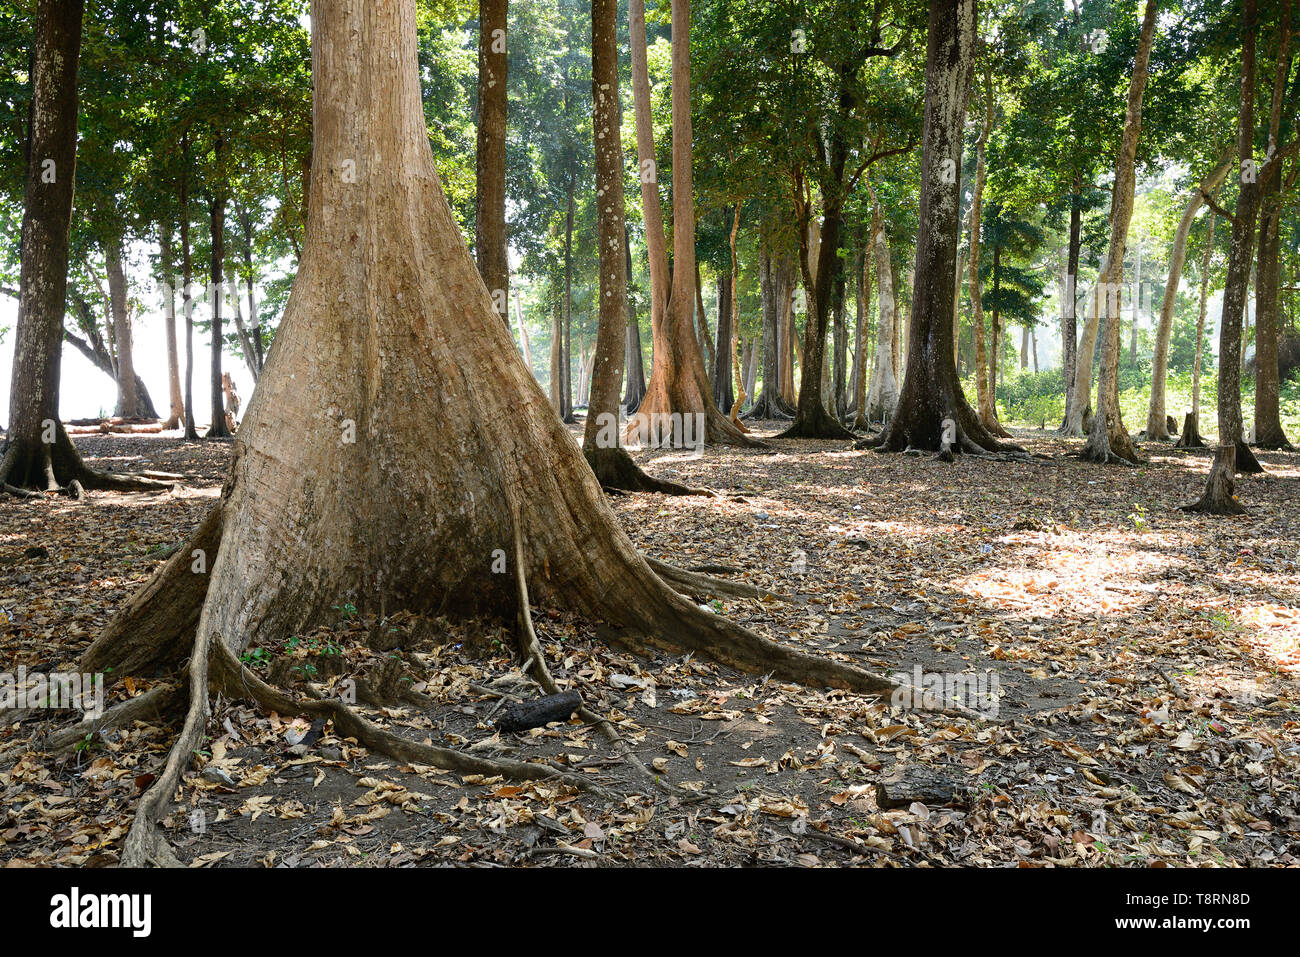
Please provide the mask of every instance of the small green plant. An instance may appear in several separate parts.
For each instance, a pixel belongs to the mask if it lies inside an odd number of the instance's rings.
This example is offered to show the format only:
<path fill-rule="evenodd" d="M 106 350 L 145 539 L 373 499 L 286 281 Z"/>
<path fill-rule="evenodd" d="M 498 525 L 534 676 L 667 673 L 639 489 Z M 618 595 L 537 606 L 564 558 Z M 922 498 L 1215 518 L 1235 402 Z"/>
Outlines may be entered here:
<path fill-rule="evenodd" d="M 1145 531 L 1149 526 L 1146 516 L 1145 509 L 1138 503 L 1134 503 L 1134 511 L 1127 516 L 1136 530 L 1140 533 Z"/>

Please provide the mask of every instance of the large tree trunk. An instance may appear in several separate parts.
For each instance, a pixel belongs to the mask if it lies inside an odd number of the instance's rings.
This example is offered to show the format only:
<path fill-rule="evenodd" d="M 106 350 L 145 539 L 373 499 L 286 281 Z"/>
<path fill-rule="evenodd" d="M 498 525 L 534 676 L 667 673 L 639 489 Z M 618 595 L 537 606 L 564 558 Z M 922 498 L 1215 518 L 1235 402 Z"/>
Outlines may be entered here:
<path fill-rule="evenodd" d="M 509 325 L 508 266 L 506 220 L 506 195 L 507 71 L 508 62 L 506 41 L 508 0 L 479 0 L 478 74 L 478 118 L 476 150 L 476 232 L 475 245 L 480 273 L 506 326 Z"/>
<path fill-rule="evenodd" d="M 932 0 L 930 6 L 918 237 L 904 381 L 896 411 L 887 429 L 872 444 L 891 452 L 909 448 L 979 452 L 1004 448 L 983 426 L 962 393 L 953 356 L 952 317 L 960 208 L 959 198 L 963 124 L 971 84 L 977 18 L 975 0 Z"/>
<path fill-rule="evenodd" d="M 76 494 L 79 488 L 132 489 L 161 486 L 87 469 L 59 420 L 60 375 L 77 139 L 77 73 L 82 31 L 83 0 L 41 0 L 37 5 L 32 59 L 28 157 L 20 251 L 20 285 L 10 397 L 10 428 L 0 461 L 0 491 L 24 497 L 32 490 L 53 491 L 67 487 Z"/>
<path fill-rule="evenodd" d="M 1128 229 L 1132 217 L 1135 185 L 1135 157 L 1141 130 L 1142 104 L 1148 77 L 1148 66 L 1159 0 L 1146 0 L 1146 4 L 1128 97 L 1124 130 L 1116 163 L 1110 218 L 1111 232 L 1107 255 L 1107 267 L 1099 284 L 1105 290 L 1107 306 L 1095 414 L 1081 457 L 1086 461 L 1101 463 L 1121 462 L 1134 463 L 1138 461 L 1137 452 L 1123 423 L 1118 400 L 1118 380 L 1120 345 L 1120 291 L 1123 280 L 1123 265 Z"/>
<path fill-rule="evenodd" d="M 1218 450 L 1208 478 L 1204 496 L 1186 509 L 1209 514 L 1239 514 L 1243 509 L 1234 496 L 1235 473 L 1247 469 L 1260 470 L 1244 441 L 1240 396 L 1240 349 L 1243 311 L 1246 303 L 1260 192 L 1257 176 L 1243 174 L 1234 215 L 1220 326 L 1218 401 Z M 1257 0 L 1243 0 L 1243 12 L 1241 84 L 1238 136 L 1238 158 L 1244 172 L 1247 163 L 1253 162 L 1255 71 L 1258 22 Z M 1262 170 L 1266 179 L 1278 157 L 1276 153 Z"/>
<path fill-rule="evenodd" d="M 172 241 L 172 225 L 170 221 L 161 222 L 159 235 L 162 281 L 160 286 L 164 299 L 164 319 L 167 351 L 170 411 L 163 428 L 170 429 L 179 428 L 184 416 L 184 404 L 182 396 L 179 369 L 179 357 L 175 307 L 176 303 L 174 283 L 175 277 Z"/>
<path fill-rule="evenodd" d="M 688 416 L 703 422 L 703 428 L 694 430 L 708 442 L 744 446 L 762 446 L 747 436 L 722 413 L 714 401 L 694 327 L 696 258 L 695 253 L 690 80 L 690 0 L 672 0 L 672 122 L 674 254 L 669 302 L 662 320 L 654 331 L 652 370 L 646 394 L 639 409 L 629 422 L 629 431 L 663 434 L 664 423 L 681 421 Z M 634 58 L 638 44 L 644 43 L 644 29 L 632 26 Z M 648 203 L 643 181 L 643 205 L 657 206 L 657 190 Z M 639 145 L 642 108 L 638 103 L 637 114 Z M 647 220 L 647 234 L 653 238 L 654 231 Z M 634 81 L 639 70 L 634 60 Z M 657 270 L 652 257 L 652 274 Z M 666 273 L 666 263 L 658 267 Z"/>
<path fill-rule="evenodd" d="M 1278 350 L 1280 326 L 1279 299 L 1282 196 L 1294 186 L 1294 177 L 1289 177 L 1286 191 L 1282 187 L 1282 170 L 1280 162 L 1262 184 L 1257 268 L 1256 272 L 1255 443 L 1262 448 L 1290 449 L 1291 445 L 1281 425 Z M 1286 80 L 1290 72 L 1291 0 L 1283 0 L 1270 114 L 1267 150 L 1270 154 L 1277 152 Z"/>
<path fill-rule="evenodd" d="M 1152 386 L 1146 430 L 1147 440 L 1165 440 L 1170 437 L 1167 425 L 1166 394 L 1168 371 L 1168 357 L 1175 302 L 1185 263 L 1187 239 L 1193 222 L 1207 195 L 1221 184 L 1232 164 L 1230 156 L 1201 181 L 1199 187 L 1192 191 L 1176 232 L 1170 256 L 1166 286 L 1156 333 L 1152 378 Z"/>
<path fill-rule="evenodd" d="M 129 298 L 120 236 L 112 236 L 105 246 L 105 259 L 113 339 L 115 345 L 118 394 L 115 414 L 120 417 L 134 418 L 142 415 L 136 386 Z"/>
<path fill-rule="evenodd" d="M 189 658 L 190 702 L 187 718 L 165 767 L 138 805 L 137 820 L 123 846 L 123 864 L 175 860 L 154 829 L 206 728 L 208 676 L 281 711 L 314 707 L 249 681 L 235 656 L 249 644 L 272 645 L 320 620 L 342 599 L 366 611 L 514 610 L 527 637 L 528 580 L 542 597 L 607 622 L 630 647 L 696 652 L 745 670 L 874 693 L 892 692 L 894 683 L 848 665 L 783 648 L 713 613 L 673 590 L 638 553 L 607 504 L 585 459 L 521 360 L 462 239 L 441 188 L 428 141 L 417 73 L 415 0 L 315 0 L 312 6 L 315 163 L 306 246 L 274 350 L 237 439 L 221 501 L 192 541 L 163 567 L 89 650 L 82 665 L 126 675 Z M 422 762 L 463 768 L 466 757 L 426 746 Z M 355 182 L 343 184 L 329 166 L 337 156 L 357 157 Z M 341 704 L 328 706 L 336 722 L 365 731 L 374 727 Z M 529 768 L 474 758 L 477 768 L 500 766 L 516 775 Z M 207 575 L 192 573 L 193 551 L 209 558 Z M 501 553 L 508 555 L 510 574 L 492 573 Z M 377 472 L 384 482 L 358 484 L 357 477 Z M 678 582 L 682 573 L 656 564 Z"/>

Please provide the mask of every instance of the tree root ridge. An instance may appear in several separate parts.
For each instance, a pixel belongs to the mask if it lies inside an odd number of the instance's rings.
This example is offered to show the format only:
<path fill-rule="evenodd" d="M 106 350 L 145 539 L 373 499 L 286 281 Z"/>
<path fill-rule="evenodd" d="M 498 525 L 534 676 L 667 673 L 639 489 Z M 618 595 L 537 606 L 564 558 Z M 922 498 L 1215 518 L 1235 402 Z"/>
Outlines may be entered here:
<path fill-rule="evenodd" d="M 663 494 L 677 496 L 714 496 L 709 490 L 687 486 L 667 480 L 654 478 L 643 471 L 625 450 L 617 447 L 590 449 L 584 447 L 584 455 L 602 488 L 607 491 L 616 491 Z"/>

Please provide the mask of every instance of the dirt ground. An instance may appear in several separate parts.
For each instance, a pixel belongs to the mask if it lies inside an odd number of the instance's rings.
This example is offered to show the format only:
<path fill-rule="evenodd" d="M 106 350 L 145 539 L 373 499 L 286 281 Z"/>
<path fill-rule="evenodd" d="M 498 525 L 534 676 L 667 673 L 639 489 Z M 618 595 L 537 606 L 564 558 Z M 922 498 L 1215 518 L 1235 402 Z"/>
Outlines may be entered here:
<path fill-rule="evenodd" d="M 1016 440 L 1054 458 L 1038 464 L 877 455 L 842 442 L 778 441 L 770 451 L 638 452 L 650 473 L 715 490 L 718 497 L 619 496 L 612 500 L 630 535 L 647 553 L 687 567 L 707 566 L 790 597 L 788 601 L 696 599 L 771 637 L 889 674 L 981 678 L 980 717 L 747 676 L 689 656 L 634 657 L 602 641 L 600 625 L 535 606 L 536 626 L 556 679 L 614 722 L 637 762 L 578 719 L 515 735 L 495 730 L 502 707 L 538 693 L 513 654 L 513 625 L 398 616 L 379 623 L 342 600 L 332 621 L 279 647 L 248 649 L 249 668 L 282 684 L 330 689 L 357 679 L 364 714 L 412 739 L 552 765 L 591 781 L 592 791 L 551 782 L 517 784 L 403 765 L 294 717 L 260 712 L 247 701 L 215 700 L 207 739 L 163 827 L 181 859 L 196 866 L 626 865 L 1147 866 L 1300 864 L 1300 509 L 1300 455 L 1261 453 L 1268 475 L 1238 480 L 1246 518 L 1207 518 L 1176 510 L 1200 495 L 1210 456 L 1147 445 L 1144 468 L 1096 468 L 1064 455 L 1077 445 L 1031 431 Z M 186 474 L 185 487 L 158 497 L 92 493 L 88 502 L 0 500 L 0 673 L 67 670 L 113 614 L 198 522 L 217 495 L 230 447 L 156 436 L 78 437 L 91 463 L 118 471 L 152 469 Z M 78 716 L 48 709 L 0 724 L 0 859 L 8 865 L 113 865 L 140 795 L 164 762 L 173 729 L 168 715 L 90 740 L 73 753 L 45 753 L 42 739 Z M 108 675 L 107 705 L 149 689 L 156 676 Z"/>

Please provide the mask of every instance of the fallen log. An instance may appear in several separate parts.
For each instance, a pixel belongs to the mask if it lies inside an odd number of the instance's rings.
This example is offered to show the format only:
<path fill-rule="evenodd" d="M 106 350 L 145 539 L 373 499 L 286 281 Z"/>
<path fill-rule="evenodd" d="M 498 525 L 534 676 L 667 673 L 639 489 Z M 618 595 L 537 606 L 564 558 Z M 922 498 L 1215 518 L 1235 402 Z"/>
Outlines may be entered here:
<path fill-rule="evenodd" d="M 508 732 L 519 732 L 546 725 L 551 722 L 567 721 L 571 715 L 582 707 L 582 701 L 578 691 L 569 691 L 561 693 L 546 695 L 541 697 L 509 705 L 503 712 L 497 723 L 498 729 Z"/>

